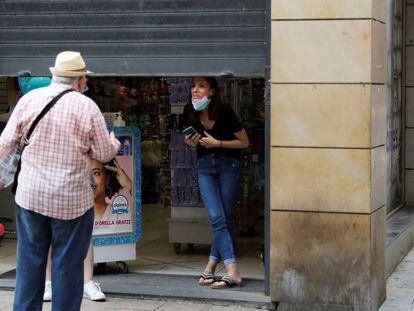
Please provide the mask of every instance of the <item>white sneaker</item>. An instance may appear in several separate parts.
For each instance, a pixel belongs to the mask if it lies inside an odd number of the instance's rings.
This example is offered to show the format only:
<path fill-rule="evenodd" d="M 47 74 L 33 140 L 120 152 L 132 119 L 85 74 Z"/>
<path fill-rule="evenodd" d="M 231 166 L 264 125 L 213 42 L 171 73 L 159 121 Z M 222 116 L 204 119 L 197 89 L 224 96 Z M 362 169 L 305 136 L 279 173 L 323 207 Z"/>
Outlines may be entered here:
<path fill-rule="evenodd" d="M 100 284 L 91 280 L 88 283 L 84 284 L 84 297 L 89 299 L 93 301 L 102 301 L 106 299 L 106 297 L 104 293 L 102 291 L 100 287 Z"/>
<path fill-rule="evenodd" d="M 44 292 L 43 301 L 51 301 L 52 299 L 52 290 L 51 281 L 46 281 L 45 284 L 45 288 Z"/>

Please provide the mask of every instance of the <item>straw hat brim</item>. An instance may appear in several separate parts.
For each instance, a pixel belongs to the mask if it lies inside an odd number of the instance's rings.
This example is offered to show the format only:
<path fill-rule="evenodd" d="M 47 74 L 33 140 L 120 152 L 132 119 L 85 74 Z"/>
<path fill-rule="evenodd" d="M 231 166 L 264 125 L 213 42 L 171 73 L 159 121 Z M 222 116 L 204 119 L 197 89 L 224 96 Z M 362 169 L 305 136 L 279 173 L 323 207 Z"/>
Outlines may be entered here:
<path fill-rule="evenodd" d="M 90 71 L 89 70 L 83 71 L 65 71 L 59 70 L 54 67 L 51 67 L 49 68 L 52 75 L 62 77 L 78 77 L 88 75 L 94 73 Z"/>

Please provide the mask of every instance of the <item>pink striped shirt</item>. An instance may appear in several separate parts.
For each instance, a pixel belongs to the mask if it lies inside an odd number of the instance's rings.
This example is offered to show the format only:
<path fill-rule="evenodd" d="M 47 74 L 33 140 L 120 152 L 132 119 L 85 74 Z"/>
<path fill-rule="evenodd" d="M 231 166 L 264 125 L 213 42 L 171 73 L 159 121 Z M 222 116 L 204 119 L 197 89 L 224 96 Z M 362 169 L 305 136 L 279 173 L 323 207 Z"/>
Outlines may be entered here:
<path fill-rule="evenodd" d="M 32 135 L 28 145 L 25 149 L 22 156 L 22 163 L 15 200 L 19 206 L 46 216 L 59 219 L 73 219 L 82 215 L 93 206 L 93 193 L 90 185 L 91 181 L 90 160 L 94 158 L 102 162 L 107 162 L 117 154 L 112 144 L 103 116 L 95 102 L 82 94 L 75 91 L 64 95 L 38 124 Z M 0 146 L 11 148 L 22 142 L 35 118 L 51 99 L 70 86 L 53 83 L 49 86 L 31 91 L 20 99 L 10 118 L 0 138 Z"/>

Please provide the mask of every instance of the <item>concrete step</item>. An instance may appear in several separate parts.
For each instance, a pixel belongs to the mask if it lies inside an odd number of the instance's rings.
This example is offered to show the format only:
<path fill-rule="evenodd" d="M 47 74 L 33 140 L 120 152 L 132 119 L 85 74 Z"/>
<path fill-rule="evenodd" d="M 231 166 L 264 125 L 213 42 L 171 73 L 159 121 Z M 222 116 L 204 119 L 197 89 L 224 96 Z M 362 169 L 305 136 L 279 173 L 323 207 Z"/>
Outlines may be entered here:
<path fill-rule="evenodd" d="M 260 308 L 268 308 L 272 306 L 270 298 L 264 294 L 264 284 L 263 280 L 243 279 L 243 286 L 216 290 L 211 289 L 209 286 L 202 286 L 198 285 L 198 278 L 193 276 L 152 274 L 148 273 L 129 273 L 123 274 L 109 273 L 99 274 L 94 276 L 94 280 L 100 283 L 103 291 L 110 296 L 129 296 L 149 298 L 176 299 L 180 299 L 201 301 L 210 303 L 231 302 L 242 304 L 246 304 Z M 15 285 L 13 272 L 9 272 L 0 278 L 0 289 L 13 290 Z"/>

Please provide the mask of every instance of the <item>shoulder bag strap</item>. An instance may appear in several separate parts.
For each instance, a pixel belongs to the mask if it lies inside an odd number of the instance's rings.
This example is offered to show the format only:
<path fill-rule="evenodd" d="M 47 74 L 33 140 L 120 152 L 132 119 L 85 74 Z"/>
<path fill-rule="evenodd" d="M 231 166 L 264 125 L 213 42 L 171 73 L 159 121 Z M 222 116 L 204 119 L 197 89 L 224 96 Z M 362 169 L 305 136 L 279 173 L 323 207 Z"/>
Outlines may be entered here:
<path fill-rule="evenodd" d="M 69 89 L 62 92 L 55 97 L 50 101 L 36 118 L 32 124 L 25 139 L 24 143 L 21 150 L 21 155 L 28 144 L 28 142 L 35 128 L 39 122 L 61 97 L 67 93 L 74 91 L 73 89 Z M 13 184 L 11 190 L 13 194 L 15 194 L 17 189 L 18 181 L 18 176 L 20 172 L 21 166 L 21 156 L 18 162 Z"/>
<path fill-rule="evenodd" d="M 69 89 L 62 92 L 55 97 L 47 104 L 36 118 L 32 124 L 25 139 L 25 145 L 27 145 L 30 138 L 35 128 L 40 121 L 46 114 L 55 104 L 59 99 L 67 93 L 74 91 L 73 89 Z"/>

